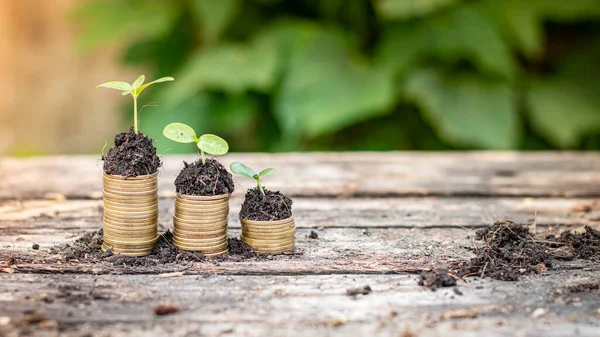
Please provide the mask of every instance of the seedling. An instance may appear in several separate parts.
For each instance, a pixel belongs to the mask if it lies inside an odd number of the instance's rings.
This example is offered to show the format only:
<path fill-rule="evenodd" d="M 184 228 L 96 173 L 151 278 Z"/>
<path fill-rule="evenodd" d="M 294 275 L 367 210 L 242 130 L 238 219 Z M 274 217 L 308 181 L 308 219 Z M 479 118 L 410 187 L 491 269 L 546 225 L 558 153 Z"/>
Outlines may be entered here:
<path fill-rule="evenodd" d="M 137 99 L 141 92 L 151 85 L 157 83 L 169 81 L 174 81 L 174 77 L 164 77 L 145 84 L 143 84 L 146 76 L 142 75 L 131 84 L 126 82 L 114 81 L 104 83 L 97 86 L 96 88 L 102 87 L 114 89 L 122 91 L 122 95 L 125 96 L 129 94 L 133 97 L 134 105 L 134 131 L 137 135 L 138 131 L 138 118 Z"/>
<path fill-rule="evenodd" d="M 273 174 L 277 171 L 273 168 L 267 168 L 263 170 L 258 173 L 253 169 L 247 166 L 240 162 L 233 162 L 230 166 L 231 172 L 242 175 L 249 178 L 254 179 L 257 183 L 257 185 L 263 196 L 265 196 L 264 190 L 261 184 L 261 179 L 259 178 L 269 175 Z"/>
<path fill-rule="evenodd" d="M 204 134 L 198 138 L 194 130 L 188 125 L 181 123 L 171 123 L 164 128 L 163 133 L 164 136 L 174 141 L 181 143 L 196 143 L 198 148 L 201 152 L 202 164 L 205 165 L 205 152 L 214 156 L 225 155 L 229 149 L 227 142 L 223 139 L 213 134 Z"/>

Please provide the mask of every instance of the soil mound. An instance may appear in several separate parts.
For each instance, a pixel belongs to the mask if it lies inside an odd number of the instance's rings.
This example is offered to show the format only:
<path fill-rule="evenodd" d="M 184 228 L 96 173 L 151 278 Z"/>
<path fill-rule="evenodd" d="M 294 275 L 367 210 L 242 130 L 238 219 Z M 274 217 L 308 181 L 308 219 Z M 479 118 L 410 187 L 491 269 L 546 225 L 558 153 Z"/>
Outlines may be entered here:
<path fill-rule="evenodd" d="M 204 164 L 199 160 L 190 164 L 184 161 L 184 167 L 179 174 L 175 181 L 176 192 L 185 195 L 206 196 L 219 195 L 233 192 L 235 188 L 231 173 L 227 171 L 223 165 L 213 158 L 208 158 Z"/>
<path fill-rule="evenodd" d="M 245 195 L 245 199 L 242 205 L 240 213 L 240 218 L 248 220 L 259 221 L 267 221 L 282 220 L 292 216 L 292 200 L 288 197 L 278 191 L 271 191 L 264 189 L 265 193 L 264 197 L 257 187 L 248 190 Z"/>
<path fill-rule="evenodd" d="M 104 171 L 109 174 L 131 177 L 156 173 L 161 164 L 160 158 L 156 154 L 156 149 L 152 144 L 153 140 L 142 133 L 136 134 L 131 126 L 127 132 L 117 134 L 114 139 L 114 146 L 110 148 L 107 154 L 102 156 Z"/>
<path fill-rule="evenodd" d="M 422 286 L 426 287 L 434 291 L 442 287 L 449 287 L 456 286 L 456 280 L 450 276 L 446 270 L 439 270 L 441 271 L 421 272 L 418 284 Z"/>

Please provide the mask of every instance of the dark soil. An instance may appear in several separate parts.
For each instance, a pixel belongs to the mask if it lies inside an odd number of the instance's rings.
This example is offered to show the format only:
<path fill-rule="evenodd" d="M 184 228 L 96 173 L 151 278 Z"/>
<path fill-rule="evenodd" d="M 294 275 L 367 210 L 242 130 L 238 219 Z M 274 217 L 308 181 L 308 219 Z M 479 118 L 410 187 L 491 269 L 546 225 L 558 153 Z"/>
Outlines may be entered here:
<path fill-rule="evenodd" d="M 312 229 L 308 237 L 308 238 L 313 239 L 318 239 L 319 237 L 317 232 L 313 230 Z"/>
<path fill-rule="evenodd" d="M 301 255 L 301 253 L 287 254 L 277 256 L 255 252 L 238 238 L 228 238 L 229 250 L 228 254 L 207 259 L 199 252 L 181 250 L 173 244 L 173 234 L 169 231 L 159 235 L 158 241 L 150 255 L 142 257 L 130 257 L 118 254 L 114 254 L 110 251 L 102 252 L 101 247 L 103 239 L 103 232 L 101 228 L 100 230 L 85 234 L 73 243 L 55 247 L 50 249 L 50 254 L 63 254 L 66 261 L 76 261 L 80 263 L 91 263 L 122 268 L 129 272 L 158 273 L 167 272 L 175 267 L 191 262 L 198 262 L 203 261 L 215 263 L 224 262 L 238 262 L 250 260 L 257 261 L 263 260 L 284 259 Z M 55 261 L 49 259 L 50 263 Z M 106 268 L 112 270 L 115 268 Z"/>
<path fill-rule="evenodd" d="M 365 286 L 356 288 L 348 289 L 346 291 L 346 295 L 354 297 L 356 297 L 360 295 L 367 295 L 371 293 L 372 291 L 371 287 L 368 285 Z"/>
<path fill-rule="evenodd" d="M 583 233 L 574 233 L 567 231 L 562 233 L 559 237 L 551 236 L 547 237 L 548 239 L 557 241 L 563 243 L 568 244 L 573 251 L 573 257 L 591 260 L 600 260 L 600 231 L 594 229 L 585 225 Z"/>
<path fill-rule="evenodd" d="M 488 228 L 476 231 L 476 240 L 483 241 L 483 245 L 475 248 L 476 257 L 455 266 L 460 276 L 472 276 L 489 277 L 500 280 L 509 281 L 517 281 L 520 274 L 544 271 L 551 267 L 551 255 L 547 245 L 535 240 L 527 227 L 508 221 L 498 221 Z"/>
<path fill-rule="evenodd" d="M 456 286 L 456 279 L 450 276 L 446 270 L 441 270 L 439 271 L 422 272 L 419 279 L 418 284 L 422 286 L 426 287 L 434 291 L 442 287 L 449 287 Z"/>
<path fill-rule="evenodd" d="M 107 154 L 101 157 L 104 162 L 103 169 L 108 174 L 119 175 L 128 177 L 132 177 L 156 173 L 161 164 L 160 158 L 156 155 L 156 149 L 152 144 L 153 140 L 142 133 L 136 134 L 131 126 L 127 132 L 117 134 L 114 139 L 114 146 L 109 150 Z"/>
<path fill-rule="evenodd" d="M 282 220 L 292 216 L 292 200 L 288 197 L 278 191 L 271 191 L 264 189 L 265 193 L 264 197 L 257 187 L 248 190 L 245 195 L 245 199 L 241 207 L 240 216 L 241 219 L 257 221 L 269 221 Z"/>
<path fill-rule="evenodd" d="M 184 167 L 179 174 L 175 181 L 175 185 L 177 193 L 187 195 L 206 196 L 219 195 L 233 192 L 235 188 L 231 173 L 227 171 L 223 165 L 213 158 L 208 158 L 204 164 L 199 160 L 190 164 L 184 161 Z"/>

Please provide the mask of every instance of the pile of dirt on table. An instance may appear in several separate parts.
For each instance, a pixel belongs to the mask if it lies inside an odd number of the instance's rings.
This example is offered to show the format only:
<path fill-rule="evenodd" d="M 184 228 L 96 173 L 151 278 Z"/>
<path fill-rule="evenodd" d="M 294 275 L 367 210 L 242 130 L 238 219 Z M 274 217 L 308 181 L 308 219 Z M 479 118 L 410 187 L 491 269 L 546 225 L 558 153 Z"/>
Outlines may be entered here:
<path fill-rule="evenodd" d="M 479 245 L 474 248 L 476 256 L 470 260 L 456 263 L 452 269 L 457 270 L 457 274 L 461 276 L 472 276 L 489 277 L 500 280 L 511 281 L 518 280 L 519 275 L 530 273 L 543 273 L 552 267 L 552 259 L 558 259 L 565 260 L 577 258 L 589 260 L 600 260 L 600 232 L 586 225 L 583 233 L 574 233 L 567 231 L 558 236 L 551 235 L 543 239 L 536 239 L 528 227 L 508 221 L 498 221 L 488 228 L 476 231 L 476 240 L 482 241 L 483 245 Z"/>
<path fill-rule="evenodd" d="M 184 161 L 184 167 L 175 180 L 176 192 L 180 194 L 200 196 L 208 196 L 225 194 L 234 192 L 235 187 L 231 173 L 228 172 L 223 165 L 213 158 L 207 158 L 204 165 L 200 159 L 190 164 Z"/>
<path fill-rule="evenodd" d="M 531 272 L 542 272 L 551 266 L 551 256 L 546 245 L 540 243 L 535 240 L 527 227 L 508 221 L 498 221 L 488 228 L 476 231 L 476 240 L 483 241 L 483 245 L 475 247 L 475 257 L 466 262 L 459 263 L 455 266 L 458 270 L 458 276 L 471 276 L 490 277 L 496 279 L 508 281 L 517 281 L 520 274 Z"/>
<path fill-rule="evenodd" d="M 271 191 L 264 188 L 265 194 L 263 196 L 258 187 L 257 187 L 247 190 L 240 212 L 240 218 L 248 220 L 259 221 L 271 221 L 287 219 L 292 216 L 292 207 L 293 201 L 288 197 L 278 191 Z"/>

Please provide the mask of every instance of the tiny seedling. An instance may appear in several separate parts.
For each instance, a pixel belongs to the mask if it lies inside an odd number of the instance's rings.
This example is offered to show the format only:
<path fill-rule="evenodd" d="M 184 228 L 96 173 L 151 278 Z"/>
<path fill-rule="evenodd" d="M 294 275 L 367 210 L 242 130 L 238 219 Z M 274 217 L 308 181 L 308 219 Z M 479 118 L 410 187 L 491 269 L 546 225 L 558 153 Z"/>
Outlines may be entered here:
<path fill-rule="evenodd" d="M 240 162 L 233 162 L 230 166 L 231 172 L 242 175 L 249 178 L 254 179 L 257 183 L 257 185 L 263 196 L 265 196 L 264 190 L 261 184 L 261 177 L 273 174 L 277 171 L 273 168 L 267 168 L 263 170 L 258 173 L 253 169 L 247 166 Z"/>
<path fill-rule="evenodd" d="M 229 149 L 227 142 L 223 139 L 213 134 L 204 134 L 198 138 L 194 130 L 188 125 L 181 123 L 171 123 L 164 128 L 163 133 L 164 136 L 174 141 L 181 143 L 196 143 L 198 148 L 201 152 L 202 164 L 205 165 L 205 152 L 214 156 L 225 155 Z"/>
<path fill-rule="evenodd" d="M 164 77 L 145 84 L 143 84 L 146 76 L 142 75 L 131 84 L 126 82 L 116 81 L 107 82 L 99 85 L 95 88 L 101 87 L 114 89 L 122 91 L 122 95 L 125 96 L 129 94 L 133 97 L 134 105 L 134 131 L 137 135 L 138 131 L 138 118 L 137 99 L 141 92 L 151 85 L 157 83 L 169 81 L 174 81 L 174 77 Z"/>

